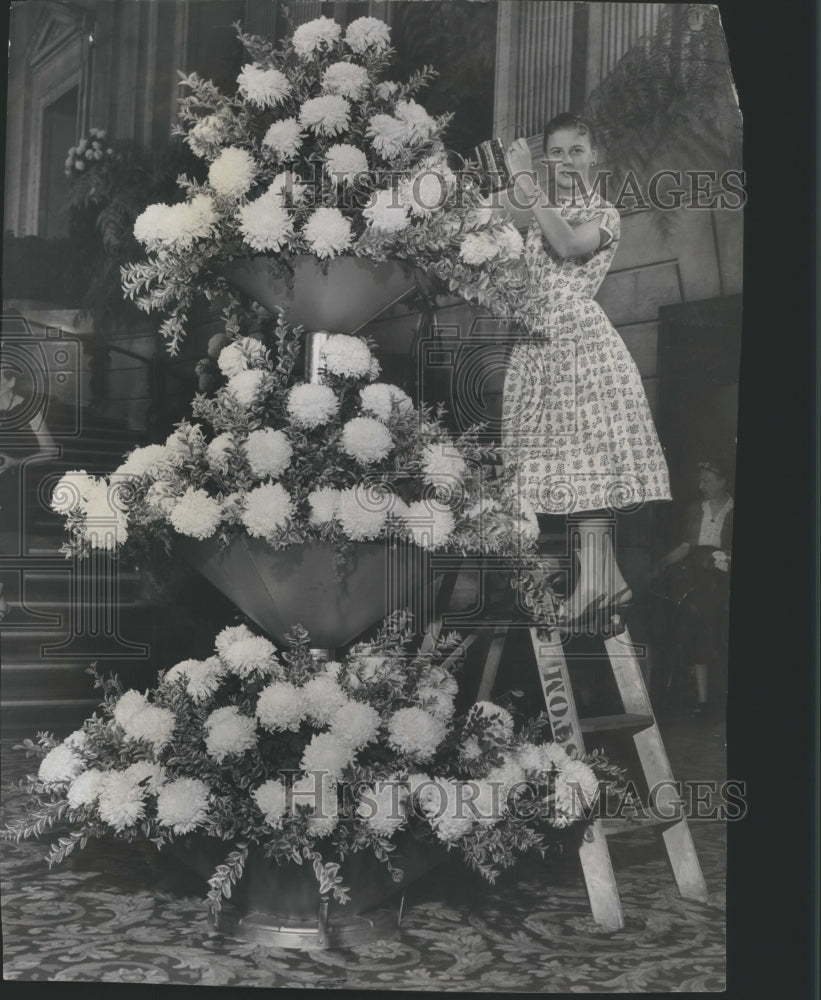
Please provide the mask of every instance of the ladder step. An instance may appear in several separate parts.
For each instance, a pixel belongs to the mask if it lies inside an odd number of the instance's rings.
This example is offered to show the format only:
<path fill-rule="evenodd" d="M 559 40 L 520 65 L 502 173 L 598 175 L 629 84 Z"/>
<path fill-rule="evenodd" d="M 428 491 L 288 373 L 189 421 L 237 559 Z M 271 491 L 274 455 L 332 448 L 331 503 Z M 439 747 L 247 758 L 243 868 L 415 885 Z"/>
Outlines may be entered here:
<path fill-rule="evenodd" d="M 670 818 L 650 817 L 644 817 L 632 819 L 620 818 L 602 818 L 601 823 L 602 829 L 606 836 L 611 837 L 635 833 L 649 829 L 671 826 L 680 820 L 680 815 L 676 815 Z"/>
<path fill-rule="evenodd" d="M 651 727 L 655 721 L 652 715 L 625 713 L 612 715 L 584 718 L 580 720 L 582 734 L 610 732 L 637 732 Z"/>

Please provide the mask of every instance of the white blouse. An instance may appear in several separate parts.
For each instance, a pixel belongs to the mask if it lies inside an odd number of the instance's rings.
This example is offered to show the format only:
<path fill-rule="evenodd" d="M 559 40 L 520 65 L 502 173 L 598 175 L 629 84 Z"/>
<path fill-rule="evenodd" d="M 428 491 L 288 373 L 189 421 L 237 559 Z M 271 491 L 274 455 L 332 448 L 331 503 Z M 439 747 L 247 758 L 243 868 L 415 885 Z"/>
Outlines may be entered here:
<path fill-rule="evenodd" d="M 709 500 L 705 500 L 702 505 L 702 517 L 698 545 L 703 546 L 721 547 L 721 532 L 723 524 L 728 514 L 733 508 L 733 500 L 730 496 L 721 509 L 713 517 Z"/>

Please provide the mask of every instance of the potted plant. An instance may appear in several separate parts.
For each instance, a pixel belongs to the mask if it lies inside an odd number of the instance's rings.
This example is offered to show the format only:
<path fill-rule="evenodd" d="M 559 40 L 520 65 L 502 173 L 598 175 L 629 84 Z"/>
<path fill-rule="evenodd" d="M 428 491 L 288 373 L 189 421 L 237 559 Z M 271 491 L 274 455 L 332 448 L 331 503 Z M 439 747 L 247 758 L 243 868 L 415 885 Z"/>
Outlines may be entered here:
<path fill-rule="evenodd" d="M 64 551 L 78 555 L 100 548 L 136 553 L 142 545 L 158 543 L 178 551 L 279 643 L 297 622 L 307 628 L 316 647 L 335 648 L 346 644 L 394 610 L 404 607 L 421 583 L 419 559 L 437 555 L 492 557 L 534 592 L 538 587 L 537 520 L 511 479 L 494 476 L 495 455 L 479 443 L 475 428 L 453 438 L 430 408 L 416 408 L 401 388 L 378 381 L 379 365 L 366 340 L 336 333 L 322 339 L 313 381 L 304 379 L 298 363 L 304 354 L 305 333 L 279 319 L 269 347 L 262 336 L 240 336 L 224 348 L 217 359 L 223 384 L 193 399 L 193 421 L 182 421 L 165 443 L 136 448 L 109 477 L 91 477 L 80 471 L 69 472 L 55 487 L 51 506 L 65 517 L 70 536 Z"/>
<path fill-rule="evenodd" d="M 180 101 L 176 131 L 209 169 L 204 183 L 181 174 L 182 203 L 149 205 L 135 222 L 134 234 L 147 251 L 147 260 L 122 267 L 123 290 L 142 310 L 166 312 L 161 329 L 173 353 L 184 336 L 188 312 L 197 295 L 226 295 L 234 303 L 240 290 L 273 311 L 286 306 L 291 320 L 309 329 L 352 333 L 414 286 L 414 270 L 435 258 L 452 291 L 494 303 L 505 288 L 505 306 L 516 309 L 524 285 L 516 276 L 523 248 L 516 228 L 482 209 L 478 177 L 472 169 L 454 170 L 442 140 L 451 116 L 432 117 L 414 98 L 434 74 L 426 67 L 402 83 L 383 78 L 394 56 L 388 25 L 372 17 L 357 18 L 345 29 L 325 16 L 297 27 L 278 44 L 238 32 L 249 60 L 238 75 L 236 92 L 229 96 L 193 72 L 181 79 L 188 93 Z"/>
<path fill-rule="evenodd" d="M 325 944 L 343 941 L 352 916 L 364 917 L 448 851 L 490 880 L 528 850 L 545 851 L 561 843 L 568 827 L 582 828 L 598 798 L 599 782 L 619 773 L 600 756 L 578 757 L 541 738 L 545 719 L 516 721 L 506 708 L 484 701 L 459 714 L 455 707 L 458 636 L 444 635 L 429 651 L 414 651 L 408 618 L 398 615 L 389 619 L 371 643 L 354 647 L 339 663 L 314 658 L 305 631 L 296 628 L 285 651 L 240 624 L 218 633 L 213 657 L 177 663 L 150 692 L 123 691 L 116 679 L 97 678 L 105 693 L 99 711 L 62 742 L 45 733 L 21 747 L 40 760 L 37 772 L 27 778 L 29 816 L 6 825 L 4 836 L 16 839 L 42 835 L 57 824 L 69 827 L 48 852 L 49 864 L 59 862 L 95 837 L 146 840 L 196 865 L 213 864 L 207 901 L 216 920 L 226 899 L 235 904 L 231 932 L 278 943 Z"/>

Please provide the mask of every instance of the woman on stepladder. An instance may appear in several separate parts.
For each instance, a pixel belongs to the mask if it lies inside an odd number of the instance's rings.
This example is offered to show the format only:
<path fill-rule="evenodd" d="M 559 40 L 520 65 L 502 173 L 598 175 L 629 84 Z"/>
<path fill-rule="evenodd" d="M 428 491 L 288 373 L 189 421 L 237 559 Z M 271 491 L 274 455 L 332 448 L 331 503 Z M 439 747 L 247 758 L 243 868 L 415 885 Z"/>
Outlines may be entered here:
<path fill-rule="evenodd" d="M 578 115 L 566 113 L 551 119 L 544 129 L 545 170 L 535 171 L 528 144 L 520 138 L 506 152 L 513 183 L 501 201 L 519 225 L 526 224 L 525 263 L 532 295 L 528 304 L 527 338 L 514 347 L 505 380 L 502 417 L 503 449 L 509 469 L 518 477 L 521 492 L 537 513 L 571 515 L 578 520 L 578 574 L 573 589 L 557 609 L 559 619 L 572 628 L 599 621 L 633 596 L 617 562 L 613 536 L 615 511 L 639 507 L 651 501 L 670 499 L 668 470 L 636 366 L 621 338 L 594 297 L 610 266 L 620 238 L 619 211 L 590 189 L 590 172 L 598 157 L 592 126 Z"/>

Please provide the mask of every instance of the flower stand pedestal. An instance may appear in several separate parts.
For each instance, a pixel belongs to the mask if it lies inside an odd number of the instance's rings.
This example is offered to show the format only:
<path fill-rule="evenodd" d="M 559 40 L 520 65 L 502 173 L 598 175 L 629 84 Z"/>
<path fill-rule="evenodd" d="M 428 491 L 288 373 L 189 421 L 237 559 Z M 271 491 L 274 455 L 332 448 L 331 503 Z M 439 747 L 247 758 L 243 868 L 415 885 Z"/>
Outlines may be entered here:
<path fill-rule="evenodd" d="M 226 936 L 274 947 L 309 950 L 345 947 L 396 936 L 400 928 L 406 888 L 440 865 L 445 859 L 444 849 L 415 840 L 407 833 L 397 837 L 397 850 L 392 856 L 392 863 L 403 871 L 402 881 L 394 881 L 387 868 L 369 852 L 350 855 L 340 867 L 340 876 L 352 892 L 349 901 L 342 905 L 330 896 L 321 896 L 311 863 L 278 865 L 266 858 L 260 848 L 249 849 L 243 879 L 233 888 L 230 900 L 225 900 L 213 924 Z M 170 848 L 183 864 L 208 877 L 225 854 L 222 842 L 191 837 Z"/>
<path fill-rule="evenodd" d="M 286 308 L 289 323 L 303 326 L 306 331 L 327 330 L 337 333 L 352 334 L 415 288 L 415 272 L 413 268 L 398 261 L 375 263 L 362 257 L 344 256 L 323 262 L 312 255 L 302 254 L 294 258 L 294 271 L 292 281 L 275 275 L 270 258 L 264 254 L 234 259 L 222 272 L 228 282 L 273 313 Z"/>

